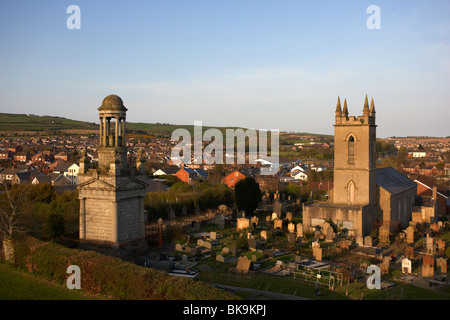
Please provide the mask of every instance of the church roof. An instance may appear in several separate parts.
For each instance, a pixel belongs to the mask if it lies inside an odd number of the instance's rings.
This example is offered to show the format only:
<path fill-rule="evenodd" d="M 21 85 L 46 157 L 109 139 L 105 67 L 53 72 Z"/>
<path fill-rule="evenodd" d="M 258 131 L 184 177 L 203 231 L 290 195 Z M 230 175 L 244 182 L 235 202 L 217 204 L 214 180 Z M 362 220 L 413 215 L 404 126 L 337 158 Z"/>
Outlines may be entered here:
<path fill-rule="evenodd" d="M 396 194 L 416 187 L 416 183 L 402 174 L 398 171 L 391 167 L 386 168 L 381 168 L 376 170 L 376 184 L 378 185 L 392 194 Z"/>

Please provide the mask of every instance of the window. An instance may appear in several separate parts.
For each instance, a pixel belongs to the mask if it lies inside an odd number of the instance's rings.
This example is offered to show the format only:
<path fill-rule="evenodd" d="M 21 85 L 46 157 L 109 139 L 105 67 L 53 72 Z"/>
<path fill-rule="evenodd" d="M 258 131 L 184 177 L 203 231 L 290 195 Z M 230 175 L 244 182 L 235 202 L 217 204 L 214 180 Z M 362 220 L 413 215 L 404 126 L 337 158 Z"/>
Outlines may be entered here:
<path fill-rule="evenodd" d="M 348 140 L 348 164 L 353 165 L 354 163 L 354 151 L 355 145 L 354 147 L 355 141 L 355 140 L 353 136 L 350 136 Z"/>
<path fill-rule="evenodd" d="M 350 181 L 348 185 L 348 203 L 350 204 L 354 204 L 355 200 L 355 186 L 353 182 L 354 181 Z"/>

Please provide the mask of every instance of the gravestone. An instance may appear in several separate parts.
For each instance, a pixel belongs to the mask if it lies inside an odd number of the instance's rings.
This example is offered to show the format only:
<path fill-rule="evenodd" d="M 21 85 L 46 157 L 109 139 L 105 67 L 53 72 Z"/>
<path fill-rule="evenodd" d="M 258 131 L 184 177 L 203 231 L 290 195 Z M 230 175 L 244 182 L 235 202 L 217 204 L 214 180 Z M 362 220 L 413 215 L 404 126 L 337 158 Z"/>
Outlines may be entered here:
<path fill-rule="evenodd" d="M 181 244 L 176 244 L 175 246 L 175 250 L 178 251 L 183 251 L 183 248 Z"/>
<path fill-rule="evenodd" d="M 169 219 L 175 219 L 175 211 L 171 206 L 170 208 L 169 215 Z"/>
<path fill-rule="evenodd" d="M 249 239 L 248 242 L 249 249 L 252 251 L 256 251 L 257 245 L 257 243 L 255 239 Z"/>
<path fill-rule="evenodd" d="M 412 246 L 407 246 L 405 249 L 405 256 L 409 259 L 413 259 L 414 257 L 414 247 Z"/>
<path fill-rule="evenodd" d="M 267 215 L 266 218 L 266 222 L 270 222 L 271 220 L 271 215 Z"/>
<path fill-rule="evenodd" d="M 252 255 L 252 257 L 251 261 L 253 262 L 257 262 L 257 256 L 256 255 Z"/>
<path fill-rule="evenodd" d="M 361 236 L 357 236 L 356 239 L 356 243 L 358 243 L 358 245 L 364 245 L 364 238 Z"/>
<path fill-rule="evenodd" d="M 423 277 L 433 279 L 434 277 L 434 266 L 432 265 L 424 264 L 422 267 L 422 275 Z"/>
<path fill-rule="evenodd" d="M 388 256 L 384 256 L 382 262 L 380 266 L 380 270 L 382 274 L 388 274 L 389 272 L 391 258 Z"/>
<path fill-rule="evenodd" d="M 389 243 L 389 227 L 386 225 L 382 225 L 379 229 L 379 242 L 382 243 Z"/>
<path fill-rule="evenodd" d="M 301 237 L 302 239 L 303 235 L 303 227 L 302 223 L 298 223 L 296 226 L 297 232 L 297 237 Z"/>
<path fill-rule="evenodd" d="M 224 263 L 222 262 L 225 262 L 225 260 L 223 256 L 221 255 L 217 255 L 216 257 L 216 261 Z"/>
<path fill-rule="evenodd" d="M 331 225 L 328 225 L 327 230 L 325 241 L 328 242 L 333 242 L 333 233 L 334 233 L 333 229 Z"/>
<path fill-rule="evenodd" d="M 313 255 L 314 259 L 318 261 L 322 261 L 322 248 L 318 247 L 313 247 Z"/>
<path fill-rule="evenodd" d="M 237 221 L 237 228 L 236 226 L 237 231 L 240 230 L 244 229 L 249 228 L 250 224 L 250 220 L 247 218 L 238 218 Z"/>
<path fill-rule="evenodd" d="M 220 222 L 224 221 L 224 216 L 219 212 L 217 212 L 214 217 L 214 222 L 216 225 L 220 224 Z"/>
<path fill-rule="evenodd" d="M 185 216 L 187 216 L 187 209 L 185 205 L 183 205 L 182 211 L 182 215 Z"/>
<path fill-rule="evenodd" d="M 225 221 L 221 221 L 218 225 L 218 229 L 221 230 L 223 230 L 225 227 Z"/>
<path fill-rule="evenodd" d="M 290 244 L 294 243 L 296 239 L 296 235 L 293 233 L 288 233 L 287 235 L 287 239 Z"/>
<path fill-rule="evenodd" d="M 198 239 L 197 242 L 197 246 L 201 246 L 200 247 L 204 246 L 204 241 L 202 239 Z"/>
<path fill-rule="evenodd" d="M 297 263 L 301 263 L 302 261 L 302 260 L 301 256 L 297 255 L 295 257 L 295 262 Z"/>
<path fill-rule="evenodd" d="M 273 212 L 271 218 L 272 221 L 278 218 L 278 214 L 275 212 Z"/>
<path fill-rule="evenodd" d="M 429 255 L 424 255 L 423 258 L 423 264 L 426 265 L 430 265 L 434 266 L 434 257 L 433 257 Z"/>
<path fill-rule="evenodd" d="M 434 254 L 433 238 L 428 235 L 430 234 L 427 234 L 426 243 L 426 252 L 429 254 Z"/>
<path fill-rule="evenodd" d="M 210 249 L 212 248 L 212 244 L 210 242 L 206 241 L 204 241 L 203 244 L 204 247 Z"/>
<path fill-rule="evenodd" d="M 436 262 L 437 267 L 440 268 L 441 274 L 446 274 L 447 272 L 447 260 L 444 258 L 441 257 L 437 259 Z"/>
<path fill-rule="evenodd" d="M 181 259 L 182 257 L 182 262 L 183 264 L 188 263 L 188 256 L 186 255 L 182 255 Z"/>
<path fill-rule="evenodd" d="M 266 241 L 267 241 L 267 232 L 266 230 L 262 230 L 260 234 L 261 240 Z"/>
<path fill-rule="evenodd" d="M 277 215 L 277 217 L 281 217 L 281 212 L 282 204 L 279 199 L 276 199 L 273 205 L 273 209 L 274 211 Z"/>
<path fill-rule="evenodd" d="M 222 250 L 222 254 L 228 254 L 230 251 L 228 247 L 224 247 Z"/>
<path fill-rule="evenodd" d="M 405 273 L 410 274 L 412 271 L 411 259 L 410 261 L 408 258 L 404 258 L 402 261 L 402 272 Z"/>
<path fill-rule="evenodd" d="M 237 268 L 236 266 L 237 271 L 241 272 L 245 274 L 248 273 L 251 264 L 251 260 L 250 260 L 245 256 L 241 257 L 238 258 Z"/>
<path fill-rule="evenodd" d="M 406 228 L 406 239 L 407 243 L 414 243 L 414 228 L 412 226 L 408 226 L 410 227 Z"/>
<path fill-rule="evenodd" d="M 286 212 L 286 219 L 289 221 L 291 221 L 293 216 L 292 212 Z"/>
<path fill-rule="evenodd" d="M 329 229 L 327 229 L 331 226 L 330 225 L 328 222 L 324 222 L 322 226 L 322 232 L 326 238 Z"/>
<path fill-rule="evenodd" d="M 441 239 L 438 239 L 436 242 L 437 247 L 438 245 L 438 250 L 439 254 L 443 254 L 445 251 L 445 241 Z"/>
<path fill-rule="evenodd" d="M 237 250 L 235 246 L 230 246 L 229 249 L 232 255 L 235 256 L 236 256 L 236 254 Z"/>
<path fill-rule="evenodd" d="M 288 229 L 289 233 L 295 233 L 295 224 L 293 223 L 289 223 L 288 225 Z"/>
<path fill-rule="evenodd" d="M 370 236 L 366 236 L 364 239 L 364 245 L 368 246 L 372 246 L 372 238 Z"/>
<path fill-rule="evenodd" d="M 217 235 L 216 232 L 211 231 L 210 234 L 210 240 L 212 240 L 212 241 L 217 239 Z"/>
<path fill-rule="evenodd" d="M 282 220 L 280 219 L 275 219 L 274 222 L 274 229 L 278 229 L 276 228 L 282 229 Z"/>
<path fill-rule="evenodd" d="M 254 224 L 258 225 L 259 223 L 259 218 L 257 216 L 253 216 L 251 219 L 251 223 L 252 225 Z"/>

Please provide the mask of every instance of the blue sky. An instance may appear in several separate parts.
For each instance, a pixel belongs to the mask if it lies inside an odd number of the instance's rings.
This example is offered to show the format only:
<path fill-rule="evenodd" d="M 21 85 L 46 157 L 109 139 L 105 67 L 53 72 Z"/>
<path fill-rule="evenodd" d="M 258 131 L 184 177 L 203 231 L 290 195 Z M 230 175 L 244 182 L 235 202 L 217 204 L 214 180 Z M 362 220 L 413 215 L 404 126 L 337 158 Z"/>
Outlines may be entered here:
<path fill-rule="evenodd" d="M 208 126 L 235 126 L 296 132 L 333 133 L 334 111 L 337 98 L 347 99 L 350 115 L 361 115 L 366 94 L 375 101 L 379 137 L 415 135 L 450 136 L 450 5 L 450 1 L 356 1 L 218 0 L 99 1 L 63 0 L 0 0 L 0 112 L 54 115 L 94 122 L 98 117 L 97 109 L 106 95 L 115 94 L 121 96 L 128 110 L 127 120 L 133 122 L 157 122 L 177 124 L 192 124 L 197 120 Z M 77 4 L 81 11 L 81 30 L 69 30 L 66 26 L 68 6 Z M 365 10 L 371 5 L 377 5 L 381 11 L 381 30 L 369 30 L 365 21 L 371 16 Z"/>

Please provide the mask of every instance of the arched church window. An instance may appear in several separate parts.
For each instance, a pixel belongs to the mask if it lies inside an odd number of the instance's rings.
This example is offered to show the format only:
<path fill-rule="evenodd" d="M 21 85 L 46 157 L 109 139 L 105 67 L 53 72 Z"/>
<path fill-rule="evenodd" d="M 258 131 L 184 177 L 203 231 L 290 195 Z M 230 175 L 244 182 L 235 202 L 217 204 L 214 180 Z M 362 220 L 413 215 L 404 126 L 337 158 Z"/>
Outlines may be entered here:
<path fill-rule="evenodd" d="M 350 136 L 348 140 L 348 164 L 353 165 L 355 162 L 355 141 L 354 136 Z"/>

